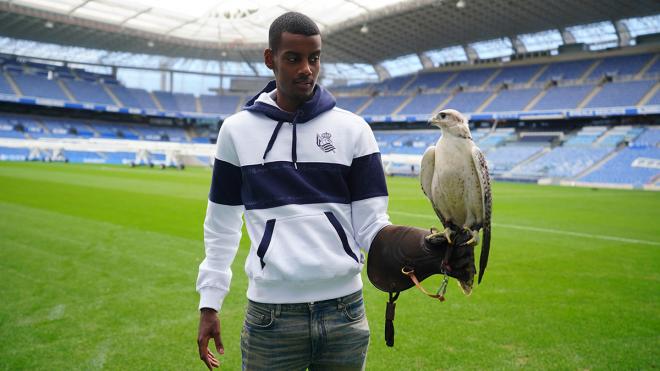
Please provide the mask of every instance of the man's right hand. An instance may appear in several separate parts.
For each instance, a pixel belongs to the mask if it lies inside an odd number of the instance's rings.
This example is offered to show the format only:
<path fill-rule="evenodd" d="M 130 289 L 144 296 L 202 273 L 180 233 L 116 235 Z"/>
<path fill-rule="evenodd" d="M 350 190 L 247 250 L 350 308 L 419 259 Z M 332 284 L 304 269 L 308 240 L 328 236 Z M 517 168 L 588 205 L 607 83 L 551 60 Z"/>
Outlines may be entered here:
<path fill-rule="evenodd" d="M 200 318 L 197 343 L 199 351 L 200 358 L 210 370 L 215 367 L 219 367 L 220 362 L 208 348 L 209 340 L 213 338 L 218 355 L 224 355 L 224 347 L 222 343 L 220 329 L 220 322 L 219 317 L 216 311 L 210 308 L 202 308 L 200 311 Z"/>

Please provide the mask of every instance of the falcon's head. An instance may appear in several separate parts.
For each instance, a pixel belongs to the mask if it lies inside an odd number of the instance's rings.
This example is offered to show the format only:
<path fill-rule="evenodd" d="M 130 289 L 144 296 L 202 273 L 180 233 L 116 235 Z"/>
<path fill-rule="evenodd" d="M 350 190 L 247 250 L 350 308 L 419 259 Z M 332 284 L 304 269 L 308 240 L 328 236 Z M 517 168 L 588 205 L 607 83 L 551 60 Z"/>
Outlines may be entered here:
<path fill-rule="evenodd" d="M 441 129 L 442 129 L 443 135 L 450 135 L 468 139 L 472 139 L 468 125 L 468 121 L 459 111 L 452 109 L 446 109 L 441 111 L 429 120 L 431 125 L 436 126 Z"/>

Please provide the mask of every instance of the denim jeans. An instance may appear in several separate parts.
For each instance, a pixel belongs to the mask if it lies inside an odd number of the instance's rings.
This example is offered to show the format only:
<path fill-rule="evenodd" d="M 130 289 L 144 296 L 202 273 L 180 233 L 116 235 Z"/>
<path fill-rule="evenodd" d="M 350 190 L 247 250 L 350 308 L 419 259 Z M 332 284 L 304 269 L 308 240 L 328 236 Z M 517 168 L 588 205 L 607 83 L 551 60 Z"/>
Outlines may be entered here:
<path fill-rule="evenodd" d="M 364 370 L 369 339 L 369 330 L 361 291 L 341 298 L 309 303 L 291 304 L 265 304 L 248 301 L 245 320 L 241 336 L 241 343 L 243 370 L 282 370 L 291 371 L 308 369 L 312 371 L 329 370 Z"/>

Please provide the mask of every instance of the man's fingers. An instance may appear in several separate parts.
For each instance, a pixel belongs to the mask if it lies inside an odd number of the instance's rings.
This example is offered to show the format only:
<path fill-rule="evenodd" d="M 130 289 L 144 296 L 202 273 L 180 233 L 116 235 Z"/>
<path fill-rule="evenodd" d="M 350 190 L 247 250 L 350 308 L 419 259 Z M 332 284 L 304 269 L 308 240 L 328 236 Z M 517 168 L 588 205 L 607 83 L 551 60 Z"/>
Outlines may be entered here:
<path fill-rule="evenodd" d="M 207 349 L 208 359 L 209 363 L 214 367 L 218 367 L 220 364 L 220 362 L 215 357 L 213 353 L 208 350 Z"/>
<path fill-rule="evenodd" d="M 205 335 L 202 335 L 198 340 L 198 347 L 200 358 L 200 359 L 204 360 L 207 358 L 208 348 L 209 337 Z"/>
<path fill-rule="evenodd" d="M 215 335 L 214 333 L 214 339 L 216 350 L 218 351 L 219 355 L 223 355 L 224 353 L 224 347 L 222 342 L 220 333 L 216 333 Z"/>

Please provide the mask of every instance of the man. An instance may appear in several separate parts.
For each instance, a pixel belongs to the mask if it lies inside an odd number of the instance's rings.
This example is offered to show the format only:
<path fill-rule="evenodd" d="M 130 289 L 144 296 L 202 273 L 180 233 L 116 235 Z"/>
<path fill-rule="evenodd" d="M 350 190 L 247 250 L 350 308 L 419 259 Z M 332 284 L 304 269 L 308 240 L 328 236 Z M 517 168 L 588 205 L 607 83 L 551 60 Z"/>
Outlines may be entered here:
<path fill-rule="evenodd" d="M 374 136 L 366 122 L 356 115 L 336 107 L 333 96 L 316 83 L 320 72 L 321 38 L 319 30 L 313 21 L 300 13 L 289 12 L 276 19 L 269 29 L 269 48 L 264 51 L 264 64 L 274 72 L 275 80 L 245 105 L 244 110 L 226 119 L 220 130 L 206 217 L 204 225 L 206 257 L 200 266 L 197 287 L 200 297 L 200 321 L 198 341 L 200 357 L 209 369 L 220 366 L 218 358 L 208 350 L 209 339 L 213 338 L 219 354 L 223 354 L 218 312 L 227 293 L 232 274 L 230 267 L 239 246 L 243 213 L 252 246 L 244 267 L 249 280 L 247 295 L 249 300 L 241 338 L 243 368 L 249 370 L 319 370 L 324 369 L 359 370 L 364 368 L 369 335 L 362 297 L 361 270 L 365 259 L 360 250 L 378 249 L 386 253 L 406 248 L 420 251 L 429 232 L 420 229 L 391 225 L 387 213 L 387 192 L 380 156 Z"/>

